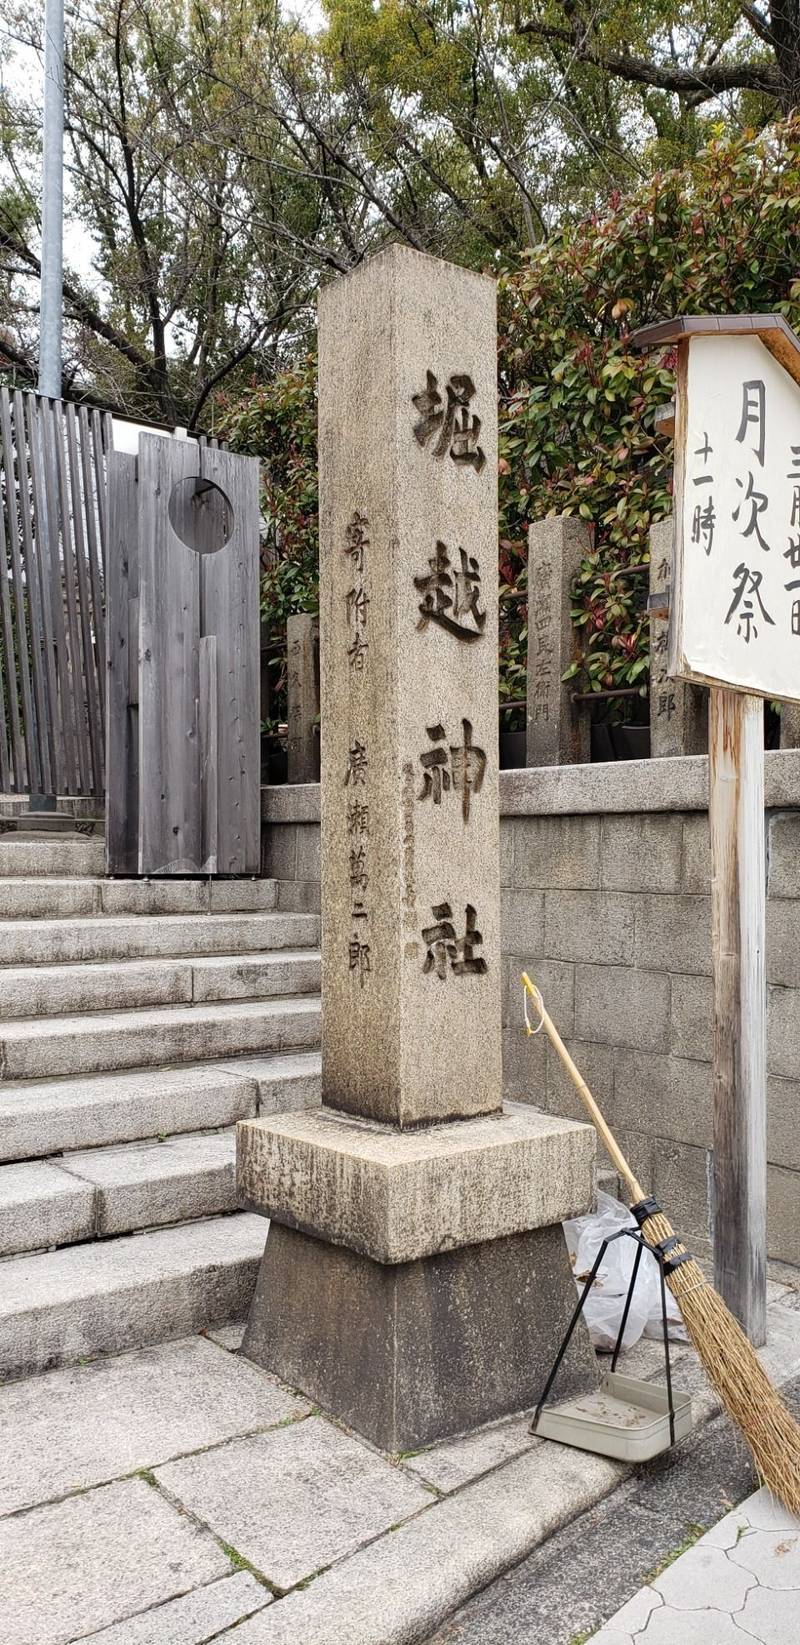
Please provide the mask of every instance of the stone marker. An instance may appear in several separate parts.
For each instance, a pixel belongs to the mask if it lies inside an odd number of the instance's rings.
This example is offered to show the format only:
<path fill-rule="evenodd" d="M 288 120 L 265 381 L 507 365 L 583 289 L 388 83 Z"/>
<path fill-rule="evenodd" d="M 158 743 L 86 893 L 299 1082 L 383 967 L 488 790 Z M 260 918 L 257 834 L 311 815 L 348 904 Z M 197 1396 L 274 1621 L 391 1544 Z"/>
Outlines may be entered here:
<path fill-rule="evenodd" d="M 650 701 L 651 758 L 708 753 L 708 692 L 703 688 L 668 676 L 667 665 L 669 621 L 651 614 L 651 666 Z M 673 546 L 673 518 L 667 517 L 650 528 L 650 593 L 669 594 L 672 586 Z"/>
<path fill-rule="evenodd" d="M 591 549 L 591 534 L 583 520 L 566 516 L 534 522 L 528 532 L 528 643 L 526 763 L 529 767 L 588 762 L 590 756 L 590 722 L 588 710 L 572 702 L 574 683 L 561 680 L 574 657 L 575 633 L 571 619 L 572 583 L 581 561 Z"/>
<path fill-rule="evenodd" d="M 237 1171 L 241 1198 L 273 1219 L 242 1352 L 310 1394 L 387 1451 L 409 1448 L 534 1402 L 565 1328 L 575 1294 L 558 1222 L 591 1202 L 594 1137 L 590 1129 L 519 1107 L 502 1109 L 499 895 L 495 283 L 402 247 L 394 247 L 322 292 L 319 317 L 320 441 L 323 999 L 323 1108 L 250 1122 L 239 1128 Z M 585 1334 L 565 1363 L 562 1388 L 588 1385 L 595 1370 Z"/>
<path fill-rule="evenodd" d="M 800 747 L 800 705 L 782 701 L 780 713 L 780 748 L 783 749 Z"/>
<path fill-rule="evenodd" d="M 318 659 L 319 625 L 317 618 L 307 612 L 287 617 L 287 717 L 288 731 L 287 750 L 288 782 L 293 784 L 319 781 L 319 664 Z"/>

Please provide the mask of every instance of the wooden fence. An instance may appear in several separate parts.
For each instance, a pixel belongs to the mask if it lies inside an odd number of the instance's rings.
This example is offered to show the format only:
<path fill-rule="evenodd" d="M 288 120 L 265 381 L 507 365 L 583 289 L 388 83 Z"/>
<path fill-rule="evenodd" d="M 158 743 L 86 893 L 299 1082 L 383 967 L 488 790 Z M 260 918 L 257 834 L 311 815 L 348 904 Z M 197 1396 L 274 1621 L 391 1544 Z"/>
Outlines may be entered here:
<path fill-rule="evenodd" d="M 104 791 L 105 650 L 104 569 L 107 534 L 105 458 L 113 443 L 110 414 L 1 387 L 0 395 L 0 792 L 36 795 L 89 795 L 101 798 Z"/>

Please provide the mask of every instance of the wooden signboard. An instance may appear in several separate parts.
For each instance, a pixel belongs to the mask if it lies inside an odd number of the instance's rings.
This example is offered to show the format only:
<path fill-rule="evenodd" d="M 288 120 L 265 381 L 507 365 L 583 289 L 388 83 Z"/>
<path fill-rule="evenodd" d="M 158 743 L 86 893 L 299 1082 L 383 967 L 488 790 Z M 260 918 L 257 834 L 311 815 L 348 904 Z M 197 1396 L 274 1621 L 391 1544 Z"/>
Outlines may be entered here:
<path fill-rule="evenodd" d="M 712 863 L 714 1182 L 715 1284 L 756 1344 L 766 1340 L 766 1060 L 764 742 L 764 698 L 800 701 L 800 343 L 780 315 L 684 318 L 638 331 L 632 341 L 645 349 L 677 344 L 674 495 L 675 501 L 674 575 L 670 607 L 669 675 L 711 686 L 709 729 L 709 811 Z"/>

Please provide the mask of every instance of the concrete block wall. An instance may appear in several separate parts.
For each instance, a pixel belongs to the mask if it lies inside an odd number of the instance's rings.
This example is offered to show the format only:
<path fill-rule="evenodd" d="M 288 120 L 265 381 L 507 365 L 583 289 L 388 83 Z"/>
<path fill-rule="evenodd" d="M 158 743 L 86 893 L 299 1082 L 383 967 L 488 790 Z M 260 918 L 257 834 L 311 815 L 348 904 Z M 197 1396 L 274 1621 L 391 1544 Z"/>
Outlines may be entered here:
<path fill-rule="evenodd" d="M 643 1183 L 660 1198 L 676 1227 L 702 1249 L 711 1237 L 711 953 L 706 759 L 693 757 L 608 766 L 564 767 L 501 773 L 501 844 L 504 1085 L 506 1095 L 554 1112 L 583 1118 L 578 1099 L 544 1037 L 524 1034 L 520 972 L 527 968 L 542 989 L 548 1008 Z M 800 1265 L 800 752 L 786 749 L 766 756 L 767 884 L 769 1255 Z M 279 878 L 284 905 L 308 907 L 318 903 L 318 788 L 265 790 L 264 871 Z"/>

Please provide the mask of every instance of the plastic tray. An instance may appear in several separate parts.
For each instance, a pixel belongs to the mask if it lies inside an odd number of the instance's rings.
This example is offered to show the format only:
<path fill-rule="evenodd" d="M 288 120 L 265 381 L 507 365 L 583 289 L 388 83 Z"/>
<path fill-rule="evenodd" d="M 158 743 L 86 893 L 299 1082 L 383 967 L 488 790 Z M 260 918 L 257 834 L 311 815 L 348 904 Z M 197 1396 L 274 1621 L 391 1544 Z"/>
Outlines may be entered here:
<path fill-rule="evenodd" d="M 618 1373 L 606 1373 L 597 1389 L 558 1405 L 543 1407 L 536 1430 L 536 1435 L 600 1454 L 634 1463 L 645 1461 L 668 1449 L 671 1443 L 667 1388 Z M 673 1386 L 674 1432 L 675 1443 L 685 1437 L 692 1429 L 691 1396 Z"/>

